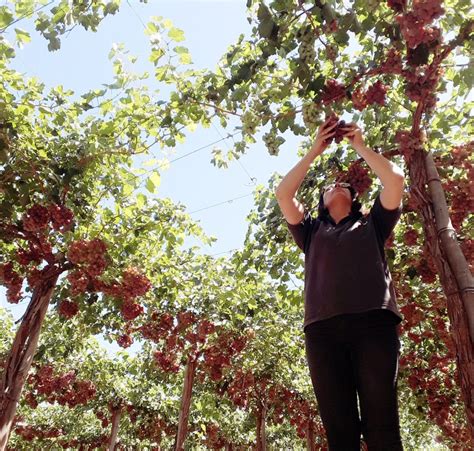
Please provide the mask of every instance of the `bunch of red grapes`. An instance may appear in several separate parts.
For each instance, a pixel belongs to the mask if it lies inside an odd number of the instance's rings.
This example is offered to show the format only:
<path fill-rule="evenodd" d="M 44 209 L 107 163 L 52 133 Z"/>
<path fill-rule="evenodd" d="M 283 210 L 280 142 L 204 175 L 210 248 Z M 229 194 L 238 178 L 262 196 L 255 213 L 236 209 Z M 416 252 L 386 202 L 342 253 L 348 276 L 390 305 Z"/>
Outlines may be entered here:
<path fill-rule="evenodd" d="M 24 230 L 32 232 L 44 231 L 50 221 L 54 230 L 64 233 L 72 228 L 74 216 L 71 210 L 66 207 L 67 206 L 56 204 L 52 204 L 47 207 L 39 204 L 35 204 L 24 213 L 22 220 Z"/>
<path fill-rule="evenodd" d="M 55 438 L 63 435 L 63 430 L 56 428 L 52 428 L 45 425 L 37 426 L 17 424 L 14 428 L 14 432 L 22 437 L 25 441 L 32 441 L 35 439 L 42 439 Z"/>
<path fill-rule="evenodd" d="M 59 305 L 58 310 L 59 314 L 63 316 L 68 319 L 72 318 L 73 317 L 78 313 L 79 309 L 77 302 L 71 301 L 67 300 L 62 300 Z"/>
<path fill-rule="evenodd" d="M 387 74 L 391 73 L 394 74 L 402 74 L 402 65 L 403 67 L 401 52 L 397 49 L 393 47 L 388 50 L 386 59 L 384 63 L 380 66 L 380 71 Z"/>
<path fill-rule="evenodd" d="M 325 142 L 328 144 L 332 143 L 333 139 L 336 143 L 340 143 L 343 140 L 344 134 L 343 128 L 346 124 L 344 120 L 339 120 L 338 116 L 334 113 L 329 116 L 329 121 L 327 125 L 327 128 L 329 128 L 335 124 L 337 124 L 334 130 L 334 135 L 326 139 Z"/>
<path fill-rule="evenodd" d="M 23 280 L 21 276 L 13 269 L 13 264 L 9 262 L 5 264 L 0 264 L 0 283 L 7 287 L 7 298 L 8 302 L 13 303 L 18 303 L 21 298 L 21 291 Z"/>
<path fill-rule="evenodd" d="M 329 79 L 326 84 L 324 88 L 324 92 L 321 100 L 322 100 L 323 104 L 328 104 L 337 101 L 346 97 L 346 87 L 334 79 Z"/>
<path fill-rule="evenodd" d="M 199 344 L 204 345 L 210 335 L 216 332 L 216 326 L 207 319 L 199 319 L 192 311 L 180 311 L 176 316 L 176 326 L 174 326 L 174 318 L 168 313 L 159 314 L 154 311 L 151 316 L 151 320 L 138 328 L 144 337 L 150 339 L 156 343 L 164 342 L 164 349 L 155 351 L 154 358 L 156 363 L 164 372 L 179 372 L 180 362 L 179 353 L 183 351 L 187 341 L 190 345 L 189 351 L 196 359 L 201 353 L 204 357 L 202 371 L 196 377 L 202 382 L 204 378 L 204 373 L 208 373 L 212 380 L 218 380 L 222 378 L 224 368 L 229 367 L 233 356 L 242 351 L 251 335 L 247 333 L 247 338 L 228 331 L 221 331 L 214 342 L 207 347 L 197 350 Z"/>
<path fill-rule="evenodd" d="M 206 439 L 204 440 L 204 444 L 207 449 L 218 450 L 225 448 L 227 441 L 223 436 L 220 429 L 218 425 L 213 423 L 206 423 Z"/>
<path fill-rule="evenodd" d="M 247 343 L 246 337 L 238 336 L 230 332 L 222 332 L 217 338 L 216 342 L 203 351 L 204 359 L 202 367 L 203 369 L 213 381 L 219 381 L 223 376 L 223 370 L 231 366 L 232 358 L 243 350 Z"/>
<path fill-rule="evenodd" d="M 446 11 L 441 7 L 442 0 L 413 0 L 413 10 L 396 16 L 395 19 L 399 23 L 401 32 L 408 46 L 413 49 L 422 43 L 430 44 L 434 41 L 439 41 L 441 33 L 438 27 L 425 27 L 435 19 L 441 16 Z"/>
<path fill-rule="evenodd" d="M 356 192 L 360 195 L 365 192 L 369 189 L 372 183 L 372 179 L 370 178 L 368 169 L 362 165 L 362 161 L 358 160 L 351 163 L 346 173 L 343 181 L 349 182 Z"/>
<path fill-rule="evenodd" d="M 144 307 L 135 302 L 137 297 L 144 295 L 151 289 L 152 285 L 149 279 L 136 268 L 130 267 L 123 270 L 121 282 L 115 282 L 107 283 L 96 279 L 93 284 L 96 291 L 102 291 L 103 293 L 122 300 L 121 311 L 123 318 L 127 321 L 133 320 L 144 312 Z"/>
<path fill-rule="evenodd" d="M 27 382 L 32 385 L 31 391 L 26 394 L 25 400 L 33 409 L 37 407 L 38 403 L 37 398 L 40 397 L 51 403 L 57 402 L 61 405 L 67 405 L 72 408 L 78 405 L 85 405 L 96 396 L 96 389 L 94 383 L 89 380 L 77 380 L 74 369 L 63 374 L 55 376 L 53 374 L 54 370 L 52 365 L 44 365 L 37 370 L 35 374 L 30 374 L 27 379 Z"/>

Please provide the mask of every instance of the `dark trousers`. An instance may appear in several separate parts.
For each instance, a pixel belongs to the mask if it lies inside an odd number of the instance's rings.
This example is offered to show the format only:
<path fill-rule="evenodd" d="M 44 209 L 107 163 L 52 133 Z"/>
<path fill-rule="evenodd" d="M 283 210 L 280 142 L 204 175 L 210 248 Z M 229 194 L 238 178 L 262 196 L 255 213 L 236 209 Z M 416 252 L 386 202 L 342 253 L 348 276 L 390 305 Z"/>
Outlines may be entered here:
<path fill-rule="evenodd" d="M 307 362 L 320 414 L 326 433 L 330 451 L 359 451 L 361 432 L 367 445 L 369 451 L 403 451 L 400 434 L 397 391 L 398 361 L 400 350 L 400 343 L 395 315 L 388 311 L 378 309 L 363 313 L 338 315 L 328 319 L 308 324 L 304 330 Z M 360 419 L 357 401 L 357 394 L 360 406 Z"/>

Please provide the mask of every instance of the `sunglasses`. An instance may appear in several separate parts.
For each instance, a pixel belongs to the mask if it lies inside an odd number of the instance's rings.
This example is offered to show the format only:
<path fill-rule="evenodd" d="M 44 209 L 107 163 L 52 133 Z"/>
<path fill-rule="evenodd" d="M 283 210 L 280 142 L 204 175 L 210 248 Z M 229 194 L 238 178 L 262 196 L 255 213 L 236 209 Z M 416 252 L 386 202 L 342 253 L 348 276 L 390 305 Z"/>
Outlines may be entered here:
<path fill-rule="evenodd" d="M 324 187 L 323 189 L 323 193 L 338 186 L 344 188 L 348 188 L 351 186 L 350 183 L 340 182 L 335 182 Z"/>

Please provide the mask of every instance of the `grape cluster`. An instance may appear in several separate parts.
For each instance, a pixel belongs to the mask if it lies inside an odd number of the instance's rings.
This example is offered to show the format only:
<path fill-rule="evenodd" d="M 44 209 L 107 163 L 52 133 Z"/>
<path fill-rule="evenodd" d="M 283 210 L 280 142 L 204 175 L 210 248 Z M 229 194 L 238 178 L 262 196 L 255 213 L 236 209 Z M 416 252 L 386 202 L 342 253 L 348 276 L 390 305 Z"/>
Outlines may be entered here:
<path fill-rule="evenodd" d="M 300 40 L 300 44 L 298 48 L 298 53 L 301 60 L 307 64 L 313 64 L 316 58 L 315 41 L 316 36 L 313 31 L 309 28 L 307 28 L 305 33 L 301 36 Z"/>
<path fill-rule="evenodd" d="M 217 424 L 213 423 L 206 423 L 205 427 L 206 433 L 206 437 L 203 443 L 206 447 L 208 449 L 216 450 L 226 448 L 227 442 L 225 438 L 222 434 L 221 430 Z"/>
<path fill-rule="evenodd" d="M 460 180 L 453 186 L 452 186 L 450 191 L 451 195 L 450 216 L 452 220 L 453 227 L 458 231 L 460 231 L 463 221 L 474 209 L 474 196 L 472 196 L 472 186 L 469 190 L 469 182 L 464 180 Z"/>
<path fill-rule="evenodd" d="M 37 286 L 40 281 L 41 281 L 48 270 L 48 267 L 46 267 L 41 270 L 39 270 L 35 267 L 33 267 L 29 272 L 27 276 L 27 280 L 29 287 L 34 288 Z"/>
<path fill-rule="evenodd" d="M 132 336 L 128 334 L 122 334 L 117 340 L 118 345 L 123 348 L 127 348 L 132 345 L 134 341 Z"/>
<path fill-rule="evenodd" d="M 436 268 L 431 260 L 427 258 L 422 257 L 416 266 L 416 270 L 418 274 L 423 282 L 428 284 L 436 282 Z"/>
<path fill-rule="evenodd" d="M 402 74 L 402 57 L 400 51 L 392 46 L 388 51 L 386 59 L 381 66 L 381 72 L 388 74 Z"/>
<path fill-rule="evenodd" d="M 144 312 L 144 307 L 139 304 L 135 302 L 131 299 L 129 298 L 125 298 L 122 303 L 121 309 L 121 313 L 123 317 L 126 321 L 130 321 L 135 319 L 137 317 Z"/>
<path fill-rule="evenodd" d="M 474 239 L 472 239 L 466 238 L 460 242 L 460 246 L 463 253 L 470 267 L 471 272 L 474 266 Z"/>
<path fill-rule="evenodd" d="M 472 140 L 464 144 L 458 146 L 454 146 L 451 151 L 452 158 L 456 166 L 461 167 L 469 171 L 472 171 L 473 166 L 468 157 L 474 153 L 474 140 Z M 467 180 L 474 180 L 474 174 L 470 174 Z"/>
<path fill-rule="evenodd" d="M 353 91 L 351 95 L 351 100 L 353 105 L 355 109 L 361 111 L 365 109 L 367 105 L 367 99 L 365 94 L 359 86 L 358 88 Z"/>
<path fill-rule="evenodd" d="M 343 180 L 349 182 L 354 189 L 359 195 L 363 193 L 370 188 L 372 183 L 372 179 L 370 178 L 368 169 L 363 166 L 361 161 L 355 161 L 349 165 L 346 175 L 346 180 Z"/>
<path fill-rule="evenodd" d="M 79 307 L 77 303 L 73 301 L 66 300 L 62 300 L 59 305 L 58 310 L 61 315 L 68 319 L 72 318 L 73 317 L 78 313 L 79 309 Z"/>
<path fill-rule="evenodd" d="M 270 155 L 278 155 L 280 145 L 284 143 L 285 139 L 279 136 L 277 136 L 276 131 L 277 130 L 273 129 L 271 131 L 263 135 L 263 140 L 268 150 Z"/>
<path fill-rule="evenodd" d="M 64 434 L 63 430 L 53 427 L 51 428 L 45 425 L 37 426 L 19 424 L 14 427 L 15 433 L 20 436 L 27 441 L 32 441 L 36 439 L 46 439 L 55 438 L 60 436 Z"/>
<path fill-rule="evenodd" d="M 177 324 L 176 329 L 179 333 L 183 331 L 193 324 L 197 322 L 197 318 L 196 316 L 193 312 L 189 311 L 182 311 L 177 314 Z"/>
<path fill-rule="evenodd" d="M 346 124 L 344 120 L 339 120 L 338 116 L 337 115 L 333 113 L 325 120 L 329 119 L 328 126 L 326 127 L 330 127 L 332 126 L 336 123 L 337 124 L 334 130 L 334 135 L 326 139 L 325 142 L 329 145 L 333 140 L 337 143 L 339 143 L 343 140 L 344 136 L 344 133 L 343 128 Z"/>
<path fill-rule="evenodd" d="M 405 10 L 406 6 L 406 0 L 388 0 L 387 2 L 389 7 L 393 9 L 394 11 L 398 12 L 402 12 Z"/>
<path fill-rule="evenodd" d="M 337 45 L 333 44 L 327 44 L 325 48 L 325 51 L 327 59 L 334 62 L 336 59 L 338 55 L 339 50 Z"/>
<path fill-rule="evenodd" d="M 76 296 L 86 292 L 87 289 L 90 283 L 90 278 L 86 272 L 80 269 L 72 271 L 70 271 L 67 276 L 67 279 L 70 284 L 70 292 L 72 296 Z"/>
<path fill-rule="evenodd" d="M 372 104 L 377 103 L 381 105 L 385 105 L 385 97 L 387 88 L 379 79 L 377 82 L 368 88 L 365 94 L 368 104 Z"/>
<path fill-rule="evenodd" d="M 242 130 L 244 134 L 247 134 L 252 135 L 256 133 L 257 129 L 257 121 L 255 116 L 252 112 L 248 111 L 247 111 L 241 116 L 242 126 Z"/>
<path fill-rule="evenodd" d="M 177 360 L 177 355 L 175 354 L 165 352 L 156 350 L 153 354 L 153 358 L 155 362 L 164 372 L 171 373 L 178 373 L 180 366 Z"/>
<path fill-rule="evenodd" d="M 37 245 L 30 241 L 28 242 L 29 250 L 24 249 L 20 248 L 17 253 L 16 258 L 19 264 L 25 266 L 29 265 L 29 263 L 33 262 L 38 264 L 42 262 L 43 254 L 40 249 Z"/>
<path fill-rule="evenodd" d="M 31 207 L 23 214 L 22 221 L 24 230 L 32 232 L 36 232 L 42 230 L 46 228 L 50 219 L 50 213 L 47 207 L 37 204 L 36 204 Z"/>
<path fill-rule="evenodd" d="M 71 262 L 75 264 L 89 263 L 89 264 L 93 263 L 97 260 L 101 259 L 97 257 L 103 256 L 106 250 L 106 245 L 102 240 L 98 239 L 87 241 L 89 240 L 81 240 L 73 241 L 70 245 L 68 253 L 68 257 Z"/>
<path fill-rule="evenodd" d="M 317 415 L 317 413 L 310 404 L 297 393 L 280 384 L 273 383 L 268 377 L 264 376 L 257 378 L 251 370 L 245 370 L 238 368 L 235 372 L 232 379 L 225 390 L 226 393 L 233 403 L 235 405 L 241 408 L 250 408 L 252 399 L 257 406 L 258 406 L 264 398 L 269 413 L 272 412 L 267 418 L 275 424 L 282 424 L 285 419 L 285 414 L 290 417 L 290 424 L 296 427 L 298 436 L 303 439 L 310 427 L 313 431 L 314 435 L 323 434 L 322 425 L 314 421 Z M 224 389 L 222 386 L 217 393 L 224 395 Z"/>
<path fill-rule="evenodd" d="M 302 110 L 302 114 L 304 123 L 308 129 L 314 128 L 319 117 L 319 111 L 318 104 L 314 102 L 308 102 L 303 105 Z"/>
<path fill-rule="evenodd" d="M 323 104 L 326 104 L 337 101 L 346 97 L 346 91 L 345 86 L 341 84 L 336 80 L 330 78 L 327 82 L 324 88 L 324 93 L 322 99 Z"/>
<path fill-rule="evenodd" d="M 49 208 L 52 226 L 54 230 L 58 231 L 63 233 L 70 230 L 73 224 L 74 215 L 72 211 L 64 205 L 52 204 Z"/>
<path fill-rule="evenodd" d="M 37 398 L 42 397 L 47 401 L 51 403 L 57 402 L 61 405 L 67 405 L 71 408 L 81 404 L 85 406 L 96 394 L 96 388 L 92 381 L 88 380 L 77 380 L 74 369 L 68 372 L 57 376 L 53 376 L 54 370 L 51 365 L 44 365 L 37 370 L 35 374 L 30 374 L 27 379 L 32 388 L 27 399 L 31 403 L 30 406 L 37 405 Z"/>
<path fill-rule="evenodd" d="M 217 337 L 217 341 L 213 344 L 205 349 L 203 353 L 204 356 L 203 369 L 210 377 L 213 381 L 217 381 L 221 379 L 223 375 L 223 371 L 226 367 L 230 367 L 232 358 L 243 350 L 247 342 L 246 337 L 241 336 L 237 336 L 230 332 L 223 332 Z"/>
<path fill-rule="evenodd" d="M 152 285 L 149 279 L 144 275 L 135 267 L 130 267 L 125 269 L 122 273 L 121 293 L 121 297 L 133 299 L 144 295 L 151 289 Z"/>
<path fill-rule="evenodd" d="M 398 130 L 395 135 L 395 140 L 399 145 L 399 150 L 400 154 L 404 156 L 405 160 L 409 163 L 414 155 L 415 150 L 421 147 L 421 143 L 420 139 L 415 136 L 414 137 L 410 131 Z"/>
<path fill-rule="evenodd" d="M 21 276 L 14 270 L 12 261 L 5 264 L 0 264 L 0 283 L 7 287 L 7 301 L 10 303 L 18 303 L 21 298 L 21 291 L 23 280 Z"/>
<path fill-rule="evenodd" d="M 399 23 L 401 32 L 408 46 L 413 49 L 422 43 L 433 45 L 433 43 L 440 42 L 441 38 L 441 30 L 436 27 L 427 27 L 433 20 L 441 16 L 446 11 L 441 7 L 442 0 L 419 0 L 413 2 L 413 10 L 404 14 L 397 15 L 395 19 Z"/>
<path fill-rule="evenodd" d="M 157 343 L 163 338 L 168 335 L 173 326 L 174 319 L 172 315 L 166 312 L 160 315 L 156 312 L 153 312 L 151 316 L 151 320 L 138 328 L 143 336 L 144 338 L 152 340 L 153 342 Z"/>
<path fill-rule="evenodd" d="M 31 232 L 36 232 L 45 230 L 50 220 L 51 221 L 53 229 L 64 233 L 72 227 L 74 216 L 71 210 L 64 205 L 52 204 L 47 207 L 39 204 L 35 204 L 24 213 L 22 217 L 22 222 L 24 230 Z"/>
<path fill-rule="evenodd" d="M 147 439 L 154 442 L 159 443 L 163 440 L 163 435 L 172 436 L 176 436 L 177 431 L 177 427 L 175 425 L 166 423 L 162 418 L 156 417 L 156 413 L 152 416 L 145 419 L 141 419 L 139 426 L 136 430 L 137 437 L 143 440 Z M 131 418 L 138 417 L 134 411 L 130 416 L 133 424 L 137 422 Z M 153 449 L 158 449 L 158 447 L 154 447 Z"/>
<path fill-rule="evenodd" d="M 418 232 L 414 229 L 409 229 L 407 230 L 406 230 L 403 236 L 403 242 L 408 246 L 413 246 L 417 244 L 417 241 L 419 236 Z"/>

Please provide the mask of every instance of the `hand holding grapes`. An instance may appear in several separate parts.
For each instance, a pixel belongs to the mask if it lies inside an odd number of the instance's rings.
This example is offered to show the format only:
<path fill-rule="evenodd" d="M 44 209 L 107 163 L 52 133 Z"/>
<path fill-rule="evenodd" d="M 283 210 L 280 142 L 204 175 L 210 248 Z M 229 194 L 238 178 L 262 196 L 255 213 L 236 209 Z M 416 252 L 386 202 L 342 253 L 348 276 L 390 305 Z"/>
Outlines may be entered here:
<path fill-rule="evenodd" d="M 354 123 L 348 123 L 343 126 L 342 129 L 344 133 L 344 137 L 348 138 L 353 148 L 357 151 L 365 147 L 365 144 L 360 127 Z"/>
<path fill-rule="evenodd" d="M 319 126 L 317 136 L 313 145 L 313 148 L 317 149 L 318 154 L 322 154 L 332 141 L 332 137 L 334 136 L 336 127 L 337 125 L 337 121 L 334 121 L 330 116 Z"/>

